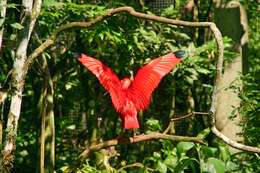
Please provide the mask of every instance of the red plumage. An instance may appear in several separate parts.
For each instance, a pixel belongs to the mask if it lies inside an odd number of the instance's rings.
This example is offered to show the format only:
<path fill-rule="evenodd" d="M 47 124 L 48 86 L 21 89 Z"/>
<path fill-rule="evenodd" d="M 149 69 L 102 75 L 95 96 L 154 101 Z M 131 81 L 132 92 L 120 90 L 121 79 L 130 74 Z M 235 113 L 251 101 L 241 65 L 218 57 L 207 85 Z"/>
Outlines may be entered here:
<path fill-rule="evenodd" d="M 84 54 L 81 54 L 77 59 L 98 78 L 100 82 L 103 86 L 109 93 L 116 111 L 120 113 L 120 117 L 123 123 L 123 128 L 128 129 L 139 128 L 139 125 L 137 117 L 137 113 L 138 111 L 146 109 L 149 105 L 152 93 L 158 85 L 162 78 L 174 68 L 181 60 L 181 59 L 175 56 L 176 55 L 171 53 L 155 59 L 140 69 L 138 71 L 133 81 L 128 78 L 120 80 L 114 72 L 100 61 Z"/>

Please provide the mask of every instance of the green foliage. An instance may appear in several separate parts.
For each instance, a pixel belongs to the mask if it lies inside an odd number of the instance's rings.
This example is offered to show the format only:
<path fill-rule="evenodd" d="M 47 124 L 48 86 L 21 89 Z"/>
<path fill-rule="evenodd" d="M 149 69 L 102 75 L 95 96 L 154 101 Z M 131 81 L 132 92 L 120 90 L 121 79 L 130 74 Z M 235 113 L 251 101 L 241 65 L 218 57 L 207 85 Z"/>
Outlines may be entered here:
<path fill-rule="evenodd" d="M 180 142 L 175 144 L 170 141 L 166 140 L 160 140 L 161 147 L 161 151 L 155 151 L 152 155 L 147 157 L 140 164 L 139 162 L 126 165 L 126 163 L 121 164 L 122 167 L 119 168 L 118 171 L 114 169 L 113 170 L 101 169 L 90 165 L 89 162 L 84 163 L 79 173 L 84 172 L 97 172 L 95 173 L 110 172 L 120 173 L 129 172 L 158 172 L 162 173 L 171 172 L 177 173 L 180 172 L 190 172 L 197 173 L 195 172 L 212 173 L 222 173 L 247 172 L 245 173 L 253 172 L 259 169 L 259 159 L 257 155 L 250 155 L 243 153 L 239 153 L 232 156 L 227 147 L 220 143 L 215 143 L 215 147 L 204 146 L 198 145 L 191 142 Z M 258 160 L 255 164 L 250 163 L 250 159 L 254 159 Z M 130 167 L 133 165 L 139 165 L 136 167 Z M 242 158 L 243 162 L 239 162 Z"/>
<path fill-rule="evenodd" d="M 240 95 L 243 102 L 242 103 L 242 107 L 240 108 L 240 112 L 245 116 L 244 123 L 244 129 L 247 143 L 251 144 L 252 145 L 260 146 L 260 142 L 259 137 L 260 129 L 258 128 L 257 128 L 260 122 L 260 121 L 257 115 L 259 115 L 260 111 L 260 104 L 259 86 L 260 78 L 258 77 L 260 73 L 260 68 L 259 64 L 255 64 L 252 70 L 247 74 L 243 76 L 243 83 L 245 87 L 244 88 Z M 254 62 L 260 61 L 258 60 L 254 60 Z"/>
<path fill-rule="evenodd" d="M 248 0 L 242 2 L 248 3 L 247 9 L 248 7 L 249 30 L 249 34 L 252 35 L 249 39 L 248 54 L 248 58 L 249 64 L 246 73 L 242 78 L 244 86 L 243 90 L 241 92 L 242 105 L 240 111 L 244 117 L 243 125 L 245 136 L 246 142 L 251 145 L 260 146 L 260 136 L 259 134 L 260 130 L 259 126 L 260 122 L 259 116 L 260 108 L 260 97 L 259 93 L 260 73 L 260 46 L 259 42 L 260 34 L 259 24 L 260 20 L 259 11 L 259 5 L 256 1 L 252 1 Z"/>
<path fill-rule="evenodd" d="M 23 29 L 23 26 L 21 24 L 17 23 L 13 23 L 9 25 L 11 25 L 11 27 L 12 27 L 19 30 Z"/>
<path fill-rule="evenodd" d="M 108 65 L 121 77 L 137 73 L 137 69 L 152 59 L 161 55 L 181 49 L 187 51 L 188 57 L 170 74 L 165 77 L 158 88 L 154 93 L 149 109 L 139 114 L 141 129 L 136 133 L 148 133 L 152 131 L 163 131 L 168 125 L 172 116 L 187 114 L 190 110 L 195 111 L 208 112 L 210 105 L 214 79 L 217 50 L 215 41 L 204 36 L 202 42 L 196 29 L 184 28 L 138 19 L 128 14 L 118 14 L 99 23 L 89 29 L 74 29 L 61 34 L 53 47 L 45 51 L 43 55 L 47 59 L 54 86 L 56 145 L 56 172 L 65 172 L 66 168 L 74 163 L 78 156 L 86 147 L 99 142 L 114 138 L 121 133 L 121 123 L 116 112 L 113 108 L 109 96 L 100 85 L 97 79 L 80 65 L 72 57 L 72 52 L 84 52 L 99 59 Z M 192 120 L 186 120 L 176 123 L 173 127 L 176 134 L 183 135 L 202 136 L 208 143 L 208 147 L 189 142 L 174 142 L 166 140 L 149 141 L 136 144 L 122 145 L 94 152 L 76 169 L 80 173 L 95 172 L 99 173 L 108 172 L 204 172 L 214 172 L 218 173 L 227 172 L 256 172 L 259 168 L 259 156 L 243 153 L 232 155 L 224 145 L 219 142 L 210 140 L 208 117 L 195 116 Z M 138 11 L 151 13 L 147 7 L 142 8 L 136 1 L 98 1 L 94 4 L 87 3 L 81 4 L 76 1 L 65 1 L 45 0 L 43 6 L 39 20 L 33 34 L 28 52 L 29 53 L 48 37 L 57 27 L 68 22 L 77 21 L 89 21 L 105 12 L 108 8 L 131 4 Z M 43 74 L 41 68 L 41 61 L 36 61 L 26 81 L 22 113 L 19 128 L 16 157 L 15 172 L 22 168 L 28 172 L 35 172 L 40 122 L 39 112 L 36 107 L 43 84 Z M 246 141 L 251 144 L 259 145 L 259 120 L 258 115 L 260 98 L 258 89 L 260 64 L 259 60 L 253 57 L 259 57 L 259 32 L 251 41 L 250 54 L 252 61 L 249 73 L 243 77 L 245 86 L 241 94 L 243 104 L 240 110 L 245 117 L 245 127 Z M 13 46 L 17 38 L 17 34 L 23 27 L 14 16 L 8 16 L 8 28 L 13 33 L 7 33 L 5 45 L 10 47 L 2 52 L 0 62 L 0 83 L 8 86 L 8 72 L 11 68 L 14 54 Z M 176 7 L 172 6 L 162 11 L 161 16 L 173 18 L 183 18 L 180 10 L 185 1 L 178 1 Z M 232 41 L 224 37 L 225 51 L 225 63 L 231 62 L 236 55 L 231 49 Z M 199 20 L 207 19 L 207 6 L 211 1 L 207 1 L 201 8 Z M 250 8 L 251 16 L 257 16 L 256 8 L 251 5 Z M 251 32 L 259 29 L 257 22 L 251 28 Z M 9 4 L 10 8 L 18 13 L 16 5 Z M 194 16 L 186 16 L 190 21 Z M 170 114 L 173 109 L 175 114 Z M 0 26 L 5 24 L 0 22 Z"/>

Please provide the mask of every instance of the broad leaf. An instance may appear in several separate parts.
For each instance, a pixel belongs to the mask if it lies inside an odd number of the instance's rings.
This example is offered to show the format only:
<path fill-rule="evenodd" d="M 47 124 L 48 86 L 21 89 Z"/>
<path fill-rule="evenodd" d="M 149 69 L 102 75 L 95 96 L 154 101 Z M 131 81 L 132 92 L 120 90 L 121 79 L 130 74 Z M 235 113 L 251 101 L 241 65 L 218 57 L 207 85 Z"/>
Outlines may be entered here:
<path fill-rule="evenodd" d="M 225 166 L 224 162 L 218 159 L 214 158 L 209 158 L 206 164 L 207 164 L 207 167 L 205 171 L 207 171 L 211 173 L 224 173 L 225 171 Z"/>
<path fill-rule="evenodd" d="M 181 155 L 181 153 L 185 153 L 189 150 L 194 147 L 194 143 L 192 142 L 180 142 L 180 144 L 179 142 L 177 146 L 177 150 Z"/>
<path fill-rule="evenodd" d="M 15 22 L 15 23 L 10 24 L 11 26 L 12 27 L 16 29 L 20 30 L 24 28 L 20 23 Z"/>

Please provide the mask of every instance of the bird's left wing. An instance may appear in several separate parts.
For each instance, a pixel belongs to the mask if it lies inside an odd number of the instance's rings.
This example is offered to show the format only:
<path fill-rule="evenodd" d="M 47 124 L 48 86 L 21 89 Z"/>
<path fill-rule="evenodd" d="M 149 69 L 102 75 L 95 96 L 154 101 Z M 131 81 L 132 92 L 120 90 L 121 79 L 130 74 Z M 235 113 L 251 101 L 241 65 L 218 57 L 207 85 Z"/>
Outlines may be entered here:
<path fill-rule="evenodd" d="M 129 92 L 131 93 L 130 96 L 132 96 L 132 100 L 133 100 L 137 109 L 141 109 L 142 110 L 147 108 L 149 104 L 151 96 L 151 95 L 154 90 L 158 85 L 162 78 L 168 73 L 180 62 L 181 62 L 181 59 L 176 56 L 175 54 L 171 53 L 166 55 L 165 55 L 155 59 L 140 69 L 138 71 L 132 84 Z"/>
<path fill-rule="evenodd" d="M 118 109 L 121 103 L 119 93 L 121 89 L 121 84 L 119 79 L 115 73 L 107 66 L 100 61 L 87 55 L 83 54 L 81 54 L 81 55 L 77 57 L 78 61 L 79 61 L 89 70 L 99 79 L 99 81 L 102 85 L 109 93 L 111 97 L 113 103 L 116 109 Z"/>

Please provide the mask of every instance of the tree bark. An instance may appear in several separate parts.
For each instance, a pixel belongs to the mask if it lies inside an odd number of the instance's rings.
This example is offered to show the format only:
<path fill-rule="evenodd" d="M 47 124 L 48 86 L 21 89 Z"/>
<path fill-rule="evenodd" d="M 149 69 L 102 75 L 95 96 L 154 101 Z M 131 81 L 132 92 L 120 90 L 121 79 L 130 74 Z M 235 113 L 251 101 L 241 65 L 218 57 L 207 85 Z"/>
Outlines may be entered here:
<path fill-rule="evenodd" d="M 46 103 L 44 99 L 46 96 L 47 89 L 44 85 L 44 88 L 42 92 L 39 100 L 40 108 L 40 122 L 41 126 L 40 133 L 40 141 L 39 158 L 39 168 L 37 168 L 37 170 L 39 169 L 39 171 L 36 171 L 41 173 L 44 172 L 44 168 L 45 152 L 45 123 L 46 109 L 45 105 Z"/>
<path fill-rule="evenodd" d="M 36 21 L 41 9 L 41 5 L 42 1 L 40 0 L 31 1 L 27 0 L 22 1 L 23 12 L 24 16 L 22 16 L 21 23 L 24 27 L 20 34 L 19 33 L 20 39 L 15 56 L 16 56 L 14 61 L 11 85 L 12 85 L 13 91 L 11 94 L 11 103 L 8 115 L 7 123 L 5 131 L 4 146 L 2 152 L 1 164 L 2 168 L 1 172 L 10 172 L 10 170 L 13 166 L 12 164 L 14 157 L 13 153 L 16 147 L 16 141 L 18 122 L 20 115 L 22 100 L 22 96 L 24 85 L 26 70 L 24 70 L 26 59 L 27 61 L 27 49 L 31 35 L 33 29 Z"/>
<path fill-rule="evenodd" d="M 39 167 L 39 172 L 42 173 L 50 172 L 50 173 L 54 172 L 55 158 L 55 134 L 54 113 L 54 104 L 53 102 L 54 98 L 54 94 L 53 83 L 50 72 L 48 67 L 46 58 L 44 56 L 43 58 L 43 69 L 44 83 L 42 92 L 39 101 L 40 108 L 41 124 L 40 142 Z"/>
<path fill-rule="evenodd" d="M 2 150 L 2 145 L 3 129 L 3 118 L 4 106 L 5 100 L 7 97 L 7 91 L 0 89 L 0 107 L 1 105 L 0 110 L 0 150 Z"/>
<path fill-rule="evenodd" d="M 227 36 L 233 40 L 234 44 L 233 46 L 235 51 L 239 52 L 239 56 L 234 59 L 231 63 L 227 64 L 224 68 L 224 72 L 220 85 L 223 90 L 219 94 L 219 104 L 217 105 L 216 120 L 216 126 L 224 135 L 233 140 L 238 141 L 243 141 L 242 136 L 237 135 L 242 133 L 242 129 L 239 125 L 241 120 L 241 116 L 237 112 L 234 116 L 234 110 L 240 107 L 240 99 L 237 92 L 233 88 L 241 90 L 242 86 L 242 82 L 239 78 L 239 75 L 243 72 L 243 68 L 244 64 L 243 60 L 245 52 L 243 52 L 243 46 L 245 46 L 247 39 L 247 23 L 246 13 L 242 11 L 243 7 L 239 4 L 241 3 L 234 1 L 232 1 L 224 5 L 217 6 L 215 10 L 215 19 L 216 23 L 219 27 L 224 36 Z M 231 149 L 232 152 L 239 152 L 239 150 Z M 235 117 L 232 119 L 229 117 Z"/>
<path fill-rule="evenodd" d="M 176 101 L 176 90 L 175 79 L 173 79 L 172 83 L 174 90 L 173 89 L 173 94 L 171 103 L 171 107 L 169 115 L 169 120 L 170 120 L 175 117 L 175 113 Z M 169 124 L 167 128 L 164 132 L 165 134 L 167 133 L 171 134 L 175 134 L 175 122 L 173 121 L 169 121 Z"/>
<path fill-rule="evenodd" d="M 1 0 L 0 5 L 0 51 L 2 47 L 3 34 L 4 30 L 4 24 L 6 12 L 7 0 Z"/>

